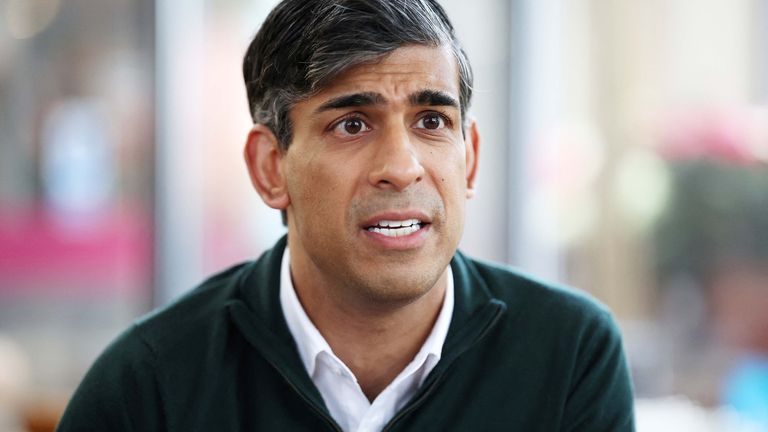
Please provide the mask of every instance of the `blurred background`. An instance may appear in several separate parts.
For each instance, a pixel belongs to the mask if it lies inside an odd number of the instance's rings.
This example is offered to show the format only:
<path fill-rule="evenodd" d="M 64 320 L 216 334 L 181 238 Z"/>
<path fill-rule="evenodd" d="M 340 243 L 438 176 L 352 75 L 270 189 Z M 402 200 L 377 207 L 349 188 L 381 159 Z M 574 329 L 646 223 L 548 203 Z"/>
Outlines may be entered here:
<path fill-rule="evenodd" d="M 467 50 L 477 75 L 473 110 L 482 134 L 478 195 L 471 201 L 462 249 L 478 257 L 506 262 L 532 273 L 588 291 L 612 308 L 623 329 L 636 389 L 640 431 L 768 431 L 768 0 L 533 1 L 529 0 L 443 1 Z M 278 212 L 265 207 L 251 187 L 240 155 L 250 123 L 241 71 L 242 54 L 275 0 L 151 0 L 0 0 L 0 432 L 51 430 L 77 383 L 102 348 L 135 318 L 185 292 L 210 273 L 258 255 L 284 233 Z"/>

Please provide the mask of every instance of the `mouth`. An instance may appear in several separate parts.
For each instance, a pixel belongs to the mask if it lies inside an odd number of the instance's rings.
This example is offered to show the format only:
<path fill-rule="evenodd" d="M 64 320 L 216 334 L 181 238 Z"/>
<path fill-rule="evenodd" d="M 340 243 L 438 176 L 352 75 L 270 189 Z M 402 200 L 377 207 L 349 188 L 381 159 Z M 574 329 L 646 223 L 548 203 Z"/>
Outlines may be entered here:
<path fill-rule="evenodd" d="M 389 237 L 401 237 L 410 235 L 418 231 L 428 224 L 417 218 L 410 218 L 412 219 L 398 220 L 380 220 L 365 228 L 369 232 Z"/>
<path fill-rule="evenodd" d="M 417 249 L 423 246 L 429 237 L 432 221 L 428 215 L 420 211 L 409 211 L 401 212 L 395 211 L 382 213 L 370 218 L 361 225 L 361 231 L 366 239 L 372 242 L 378 248 L 386 250 L 408 250 Z"/>

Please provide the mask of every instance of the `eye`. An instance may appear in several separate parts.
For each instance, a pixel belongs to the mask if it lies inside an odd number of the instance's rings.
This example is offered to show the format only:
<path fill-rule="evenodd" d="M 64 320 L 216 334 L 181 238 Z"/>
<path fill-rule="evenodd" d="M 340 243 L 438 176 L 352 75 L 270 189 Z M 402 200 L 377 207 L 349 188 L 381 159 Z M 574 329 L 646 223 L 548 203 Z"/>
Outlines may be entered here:
<path fill-rule="evenodd" d="M 348 117 L 341 120 L 332 127 L 333 132 L 341 136 L 350 137 L 358 135 L 371 129 L 365 121 L 359 117 Z"/>
<path fill-rule="evenodd" d="M 445 117 L 438 113 L 431 112 L 433 113 L 428 113 L 421 117 L 416 124 L 416 127 L 421 129 L 434 130 L 442 129 L 446 127 L 446 121 Z"/>

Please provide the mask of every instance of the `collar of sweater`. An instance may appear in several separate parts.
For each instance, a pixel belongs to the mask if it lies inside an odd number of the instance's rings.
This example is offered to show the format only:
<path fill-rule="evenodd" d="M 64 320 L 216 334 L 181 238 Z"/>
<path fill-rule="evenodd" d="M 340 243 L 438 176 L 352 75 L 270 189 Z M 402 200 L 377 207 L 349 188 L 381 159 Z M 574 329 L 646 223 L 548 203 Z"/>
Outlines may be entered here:
<path fill-rule="evenodd" d="M 304 367 L 281 310 L 279 295 L 281 261 L 287 242 L 287 236 L 283 236 L 272 249 L 266 252 L 256 261 L 244 268 L 237 280 L 237 296 L 225 305 L 236 328 L 289 383 L 298 392 L 319 412 L 327 415 L 327 410 L 320 395 Z M 458 250 L 451 261 L 454 280 L 454 309 L 450 327 L 444 345 L 442 358 L 424 382 L 421 392 L 430 389 L 431 383 L 437 380 L 455 359 L 480 340 L 495 324 L 507 308 L 506 304 L 492 295 L 488 287 L 474 265 Z M 418 394 L 413 399 L 419 399 Z"/>

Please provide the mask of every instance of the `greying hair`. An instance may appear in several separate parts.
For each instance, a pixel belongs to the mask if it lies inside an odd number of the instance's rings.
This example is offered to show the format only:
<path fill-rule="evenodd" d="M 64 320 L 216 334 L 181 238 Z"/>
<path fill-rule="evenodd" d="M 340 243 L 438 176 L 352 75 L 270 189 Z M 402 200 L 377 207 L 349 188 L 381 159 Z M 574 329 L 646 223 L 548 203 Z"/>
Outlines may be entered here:
<path fill-rule="evenodd" d="M 273 9 L 249 46 L 244 59 L 243 70 L 250 110 L 254 123 L 264 124 L 273 131 L 282 150 L 287 150 L 292 138 L 292 126 L 288 113 L 294 104 L 319 92 L 335 77 L 351 67 L 376 61 L 398 48 L 408 44 L 450 47 L 457 61 L 459 71 L 460 105 L 463 133 L 467 125 L 466 113 L 471 99 L 473 75 L 467 56 L 455 35 L 453 27 L 441 6 L 435 0 L 284 0 Z"/>

